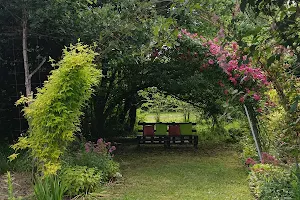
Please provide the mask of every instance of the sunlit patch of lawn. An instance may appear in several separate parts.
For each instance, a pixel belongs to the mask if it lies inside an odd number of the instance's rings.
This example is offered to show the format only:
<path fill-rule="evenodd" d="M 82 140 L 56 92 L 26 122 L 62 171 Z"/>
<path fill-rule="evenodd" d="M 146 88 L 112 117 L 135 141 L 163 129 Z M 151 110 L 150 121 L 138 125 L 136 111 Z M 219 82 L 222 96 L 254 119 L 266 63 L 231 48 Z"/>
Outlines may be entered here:
<path fill-rule="evenodd" d="M 125 200 L 125 199 L 132 200 L 157 200 L 186 200 L 193 199 L 197 200 L 226 199 L 239 199 L 243 200 L 252 199 L 249 192 L 247 180 L 247 173 L 238 158 L 238 154 L 232 148 L 221 145 L 215 147 L 212 146 L 200 147 L 196 150 L 189 146 L 180 147 L 176 146 L 169 149 L 165 149 L 161 147 L 148 146 L 137 149 L 134 147 L 122 149 L 120 153 L 116 155 L 116 159 L 120 162 L 123 178 L 121 182 L 106 187 L 106 199 Z"/>

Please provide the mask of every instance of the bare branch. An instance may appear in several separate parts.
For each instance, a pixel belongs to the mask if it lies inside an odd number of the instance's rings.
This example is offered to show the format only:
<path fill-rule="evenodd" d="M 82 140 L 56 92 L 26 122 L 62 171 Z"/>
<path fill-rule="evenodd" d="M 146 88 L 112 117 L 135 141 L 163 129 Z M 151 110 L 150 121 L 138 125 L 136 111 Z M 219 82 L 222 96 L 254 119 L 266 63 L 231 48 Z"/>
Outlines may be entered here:
<path fill-rule="evenodd" d="M 29 78 L 31 78 L 43 65 L 46 61 L 46 58 L 44 58 L 37 68 L 31 73 L 30 72 Z"/>

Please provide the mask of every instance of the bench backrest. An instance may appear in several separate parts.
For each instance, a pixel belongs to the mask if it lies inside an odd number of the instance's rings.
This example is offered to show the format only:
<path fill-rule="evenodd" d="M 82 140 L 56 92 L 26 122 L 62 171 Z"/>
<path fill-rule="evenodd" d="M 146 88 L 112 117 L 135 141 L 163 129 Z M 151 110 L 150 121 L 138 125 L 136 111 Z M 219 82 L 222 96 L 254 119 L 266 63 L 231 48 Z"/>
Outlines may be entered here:
<path fill-rule="evenodd" d="M 193 127 L 192 123 L 188 123 L 190 124 L 180 124 L 180 134 L 183 135 L 192 135 L 193 133 Z"/>
<path fill-rule="evenodd" d="M 155 134 L 158 135 L 167 135 L 168 133 L 168 128 L 167 124 L 159 123 L 158 123 L 154 126 L 156 126 Z"/>
<path fill-rule="evenodd" d="M 197 124 L 195 123 L 174 123 L 176 122 L 168 123 L 161 123 L 163 122 L 155 123 L 147 123 L 143 122 L 143 123 L 140 122 L 137 124 L 142 125 L 143 125 L 143 130 L 139 130 L 139 132 L 142 132 L 144 136 L 166 135 L 176 136 L 183 135 L 195 135 L 193 134 L 197 131 L 192 127 Z"/>
<path fill-rule="evenodd" d="M 143 135 L 146 136 L 154 136 L 155 134 L 154 135 L 155 130 L 154 129 L 154 125 L 144 125 L 143 128 Z"/>
<path fill-rule="evenodd" d="M 177 124 L 171 124 L 173 125 L 169 125 L 169 130 L 168 131 L 170 136 L 180 136 L 181 135 L 180 130 L 180 126 Z"/>

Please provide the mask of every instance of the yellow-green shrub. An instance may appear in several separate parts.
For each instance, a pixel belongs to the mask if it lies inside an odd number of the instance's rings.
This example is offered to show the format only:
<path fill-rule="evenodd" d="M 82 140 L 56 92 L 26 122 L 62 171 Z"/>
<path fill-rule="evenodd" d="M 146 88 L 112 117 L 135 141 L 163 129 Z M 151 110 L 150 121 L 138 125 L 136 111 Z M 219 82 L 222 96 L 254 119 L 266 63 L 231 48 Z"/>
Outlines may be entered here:
<path fill-rule="evenodd" d="M 102 172 L 100 171 L 96 168 L 89 168 L 86 166 L 71 166 L 73 167 L 68 166 L 68 167 L 63 168 L 62 173 L 61 171 L 60 177 L 64 186 L 65 186 L 65 191 L 70 197 L 75 196 L 80 194 L 85 193 L 93 192 L 96 188 L 98 186 L 100 186 L 103 176 Z"/>
<path fill-rule="evenodd" d="M 25 116 L 29 123 L 29 128 L 27 136 L 20 137 L 18 143 L 12 146 L 15 150 L 29 148 L 33 157 L 37 159 L 38 168 L 44 175 L 55 174 L 61 166 L 60 162 L 60 158 L 65 150 L 67 144 L 74 139 L 73 133 L 79 130 L 80 116 L 83 114 L 81 110 L 85 103 L 90 97 L 93 91 L 92 87 L 99 83 L 101 74 L 100 70 L 96 69 L 93 63 L 96 53 L 89 46 L 79 43 L 63 49 L 63 59 L 57 63 L 51 60 L 53 67 L 59 67 L 52 71 L 48 81 L 45 81 L 43 88 L 39 89 L 36 96 L 24 110 Z M 12 154 L 10 158 L 15 158 L 17 154 Z"/>

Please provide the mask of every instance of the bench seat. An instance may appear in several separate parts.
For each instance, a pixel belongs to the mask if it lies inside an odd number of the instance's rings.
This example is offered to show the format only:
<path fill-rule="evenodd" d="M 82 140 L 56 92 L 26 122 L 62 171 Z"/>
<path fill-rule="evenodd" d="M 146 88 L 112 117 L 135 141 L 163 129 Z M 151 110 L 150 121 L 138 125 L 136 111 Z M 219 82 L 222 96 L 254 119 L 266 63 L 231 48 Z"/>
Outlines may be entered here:
<path fill-rule="evenodd" d="M 171 144 L 191 144 L 196 148 L 198 148 L 198 135 L 182 135 L 178 136 L 160 135 L 157 135 L 153 136 L 137 136 L 138 143 L 139 147 L 141 144 L 164 144 L 165 147 L 170 147 Z"/>

